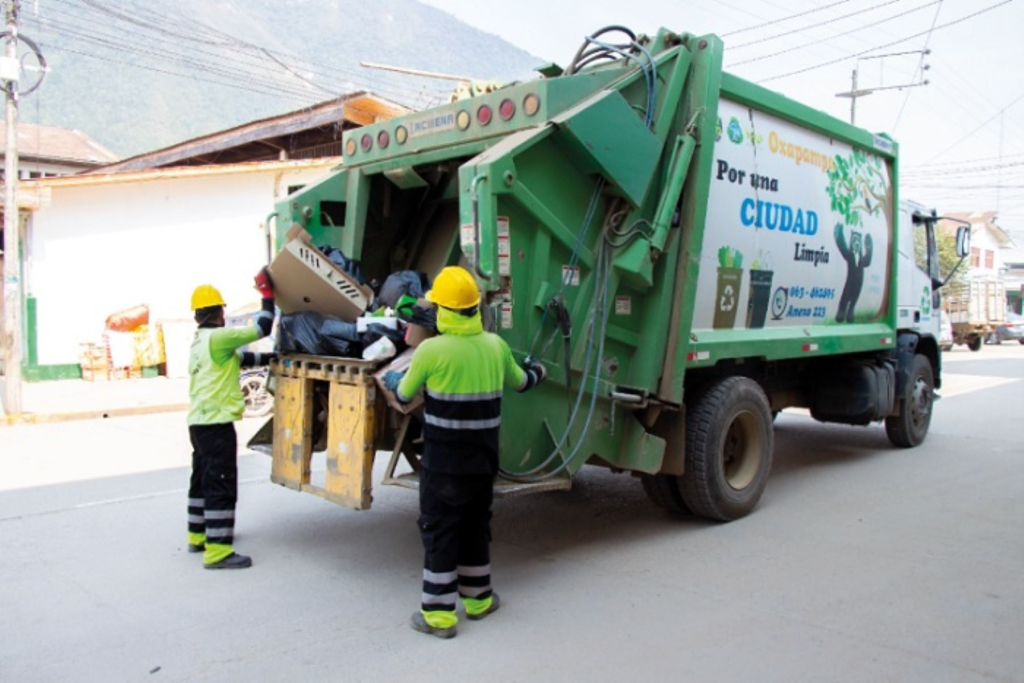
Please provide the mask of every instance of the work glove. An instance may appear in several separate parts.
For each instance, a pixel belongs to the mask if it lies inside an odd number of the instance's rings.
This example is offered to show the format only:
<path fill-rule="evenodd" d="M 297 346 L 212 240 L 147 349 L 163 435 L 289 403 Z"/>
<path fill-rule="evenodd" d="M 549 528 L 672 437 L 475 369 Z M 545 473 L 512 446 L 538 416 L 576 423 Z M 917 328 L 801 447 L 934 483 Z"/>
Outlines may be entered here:
<path fill-rule="evenodd" d="M 273 298 L 274 294 L 273 289 L 273 284 L 267 267 L 263 267 L 257 274 L 254 279 L 256 291 L 257 290 L 263 299 L 268 299 Z"/>
<path fill-rule="evenodd" d="M 390 370 L 383 376 L 383 383 L 386 389 L 392 393 L 397 393 L 398 386 L 404 377 L 405 371 Z"/>
<path fill-rule="evenodd" d="M 536 378 L 535 385 L 540 383 L 547 377 L 547 371 L 544 365 L 538 360 L 531 358 L 527 358 L 524 362 L 524 369 L 533 373 Z"/>

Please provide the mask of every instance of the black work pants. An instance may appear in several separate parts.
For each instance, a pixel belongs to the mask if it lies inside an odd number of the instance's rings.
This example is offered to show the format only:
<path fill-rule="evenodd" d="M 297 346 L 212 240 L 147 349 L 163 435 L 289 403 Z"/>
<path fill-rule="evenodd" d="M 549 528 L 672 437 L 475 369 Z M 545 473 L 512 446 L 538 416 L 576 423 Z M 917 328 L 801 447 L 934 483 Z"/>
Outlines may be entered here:
<path fill-rule="evenodd" d="M 425 552 L 422 598 L 422 611 L 427 612 L 455 612 L 457 596 L 482 600 L 492 596 L 489 553 L 491 509 L 493 497 L 493 475 L 459 475 L 440 473 L 424 468 L 420 474 L 420 511 L 419 525 Z"/>
<path fill-rule="evenodd" d="M 232 546 L 235 509 L 237 498 L 237 437 L 233 423 L 207 425 L 193 425 L 188 428 L 193 449 L 191 476 L 188 497 L 188 529 L 190 533 L 205 534 L 206 543 Z"/>

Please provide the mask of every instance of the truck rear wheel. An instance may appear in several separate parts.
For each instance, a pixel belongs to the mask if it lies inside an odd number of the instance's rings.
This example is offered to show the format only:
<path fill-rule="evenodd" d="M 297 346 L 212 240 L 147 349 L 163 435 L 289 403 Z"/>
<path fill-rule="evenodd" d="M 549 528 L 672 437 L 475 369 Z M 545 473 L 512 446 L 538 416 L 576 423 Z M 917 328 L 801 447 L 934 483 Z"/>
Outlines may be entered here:
<path fill-rule="evenodd" d="M 684 473 L 679 479 L 681 497 L 686 506 L 699 516 L 721 521 L 731 521 L 744 516 L 753 510 L 763 493 L 771 468 L 773 448 L 772 412 L 767 398 L 757 381 L 742 377 L 730 377 L 711 386 L 688 410 L 685 464 Z"/>
<path fill-rule="evenodd" d="M 930 425 L 933 403 L 934 375 L 931 363 L 924 355 L 917 354 L 912 361 L 908 381 L 901 400 L 899 416 L 886 417 L 885 424 L 887 436 L 893 445 L 906 448 L 917 446 L 925 440 Z"/>
<path fill-rule="evenodd" d="M 982 346 L 982 337 L 977 336 L 970 339 L 966 344 L 970 351 L 977 352 L 981 350 Z"/>

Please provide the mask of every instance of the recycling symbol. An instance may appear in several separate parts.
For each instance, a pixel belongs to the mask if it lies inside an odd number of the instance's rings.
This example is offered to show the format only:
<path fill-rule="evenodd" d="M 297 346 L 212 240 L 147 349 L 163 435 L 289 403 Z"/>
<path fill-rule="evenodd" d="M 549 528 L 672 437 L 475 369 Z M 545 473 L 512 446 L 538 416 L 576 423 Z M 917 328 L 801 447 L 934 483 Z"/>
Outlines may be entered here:
<path fill-rule="evenodd" d="M 724 312 L 729 312 L 733 310 L 736 304 L 736 300 L 735 291 L 732 285 L 728 284 L 723 288 L 719 306 L 720 310 Z"/>

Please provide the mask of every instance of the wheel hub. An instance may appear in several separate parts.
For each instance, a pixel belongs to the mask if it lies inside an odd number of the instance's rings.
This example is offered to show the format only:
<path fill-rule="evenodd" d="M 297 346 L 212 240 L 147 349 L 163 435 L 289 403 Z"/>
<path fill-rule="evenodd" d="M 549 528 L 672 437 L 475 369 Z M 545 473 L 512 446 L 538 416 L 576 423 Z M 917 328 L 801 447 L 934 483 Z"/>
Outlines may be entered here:
<path fill-rule="evenodd" d="M 734 418 L 724 439 L 722 447 L 722 463 L 724 476 L 730 487 L 737 491 L 742 490 L 751 484 L 759 471 L 764 451 L 764 436 L 758 428 L 758 421 L 755 415 L 748 411 L 743 411 Z"/>
<path fill-rule="evenodd" d="M 928 385 L 923 378 L 918 378 L 915 383 L 912 392 L 910 404 L 910 413 L 911 421 L 916 431 L 922 429 L 927 422 L 930 415 L 932 400 L 931 392 Z"/>

